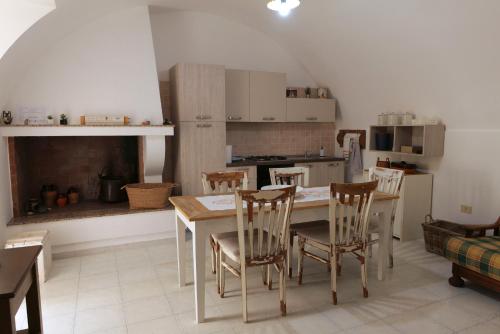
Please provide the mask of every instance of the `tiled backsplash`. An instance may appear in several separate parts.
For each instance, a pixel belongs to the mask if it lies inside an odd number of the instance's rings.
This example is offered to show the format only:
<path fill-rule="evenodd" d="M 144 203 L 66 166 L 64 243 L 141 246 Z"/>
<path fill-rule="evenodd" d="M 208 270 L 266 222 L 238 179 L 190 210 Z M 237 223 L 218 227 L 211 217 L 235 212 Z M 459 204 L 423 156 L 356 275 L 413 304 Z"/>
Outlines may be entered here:
<path fill-rule="evenodd" d="M 306 151 L 310 154 L 319 154 L 320 146 L 324 147 L 326 155 L 334 155 L 335 125 L 330 123 L 227 123 L 227 144 L 233 146 L 233 155 L 303 155 Z"/>

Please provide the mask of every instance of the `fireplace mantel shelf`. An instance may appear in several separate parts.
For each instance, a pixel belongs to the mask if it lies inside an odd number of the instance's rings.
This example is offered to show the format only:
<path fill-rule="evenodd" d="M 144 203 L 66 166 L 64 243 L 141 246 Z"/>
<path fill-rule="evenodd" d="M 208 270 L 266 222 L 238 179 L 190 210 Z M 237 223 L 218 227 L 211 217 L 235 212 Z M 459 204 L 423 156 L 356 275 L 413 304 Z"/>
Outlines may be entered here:
<path fill-rule="evenodd" d="M 5 125 L 0 127 L 0 137 L 47 137 L 70 136 L 174 136 L 174 125 L 154 125 L 146 126 L 138 125 L 116 126 L 92 126 L 70 125 L 65 126 L 51 125 Z"/>

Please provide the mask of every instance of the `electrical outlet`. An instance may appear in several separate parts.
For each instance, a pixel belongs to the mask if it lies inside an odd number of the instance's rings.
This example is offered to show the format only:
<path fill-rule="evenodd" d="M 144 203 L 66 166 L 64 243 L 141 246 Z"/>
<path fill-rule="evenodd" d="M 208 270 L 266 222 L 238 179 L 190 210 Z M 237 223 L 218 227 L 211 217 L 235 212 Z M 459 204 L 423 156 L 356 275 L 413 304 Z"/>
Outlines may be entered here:
<path fill-rule="evenodd" d="M 462 204 L 460 208 L 462 214 L 463 213 L 468 214 L 472 214 L 472 206 L 470 206 Z"/>

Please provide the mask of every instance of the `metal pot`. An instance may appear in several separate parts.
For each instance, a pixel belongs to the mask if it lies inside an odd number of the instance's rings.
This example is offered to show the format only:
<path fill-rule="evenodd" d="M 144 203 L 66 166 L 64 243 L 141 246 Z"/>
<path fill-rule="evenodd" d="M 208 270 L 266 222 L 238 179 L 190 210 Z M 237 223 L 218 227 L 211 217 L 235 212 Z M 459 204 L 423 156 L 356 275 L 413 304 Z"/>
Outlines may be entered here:
<path fill-rule="evenodd" d="M 124 201 L 125 197 L 125 192 L 121 188 L 125 183 L 122 177 L 102 176 L 100 179 L 101 188 L 100 186 L 100 199 L 105 202 L 119 202 Z"/>

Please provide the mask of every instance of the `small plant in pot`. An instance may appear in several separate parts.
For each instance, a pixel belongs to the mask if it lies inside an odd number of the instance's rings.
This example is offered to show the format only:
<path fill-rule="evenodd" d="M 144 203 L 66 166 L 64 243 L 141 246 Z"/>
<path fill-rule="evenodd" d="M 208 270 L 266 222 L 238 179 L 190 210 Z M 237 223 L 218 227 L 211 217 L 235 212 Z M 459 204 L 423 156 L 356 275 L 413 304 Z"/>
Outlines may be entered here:
<path fill-rule="evenodd" d="M 65 114 L 61 114 L 60 117 L 60 125 L 68 125 L 68 119 L 66 115 Z"/>
<path fill-rule="evenodd" d="M 67 196 L 68 198 L 69 204 L 77 204 L 79 201 L 79 192 L 77 188 L 75 187 L 70 187 L 67 192 Z"/>
<path fill-rule="evenodd" d="M 47 124 L 50 125 L 54 125 L 54 119 L 52 115 L 48 115 L 47 118 Z"/>

